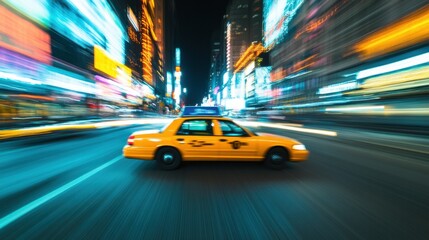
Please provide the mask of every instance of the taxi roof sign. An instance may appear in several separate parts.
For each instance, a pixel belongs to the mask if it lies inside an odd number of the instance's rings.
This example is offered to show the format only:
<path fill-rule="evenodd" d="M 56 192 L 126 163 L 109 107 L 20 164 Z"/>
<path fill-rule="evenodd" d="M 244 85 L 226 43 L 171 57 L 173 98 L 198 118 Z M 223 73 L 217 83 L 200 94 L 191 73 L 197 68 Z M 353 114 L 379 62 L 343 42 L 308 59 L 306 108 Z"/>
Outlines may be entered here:
<path fill-rule="evenodd" d="M 182 117 L 201 116 L 222 116 L 221 113 L 221 111 L 219 107 L 199 106 L 185 106 L 183 110 L 181 115 Z"/>

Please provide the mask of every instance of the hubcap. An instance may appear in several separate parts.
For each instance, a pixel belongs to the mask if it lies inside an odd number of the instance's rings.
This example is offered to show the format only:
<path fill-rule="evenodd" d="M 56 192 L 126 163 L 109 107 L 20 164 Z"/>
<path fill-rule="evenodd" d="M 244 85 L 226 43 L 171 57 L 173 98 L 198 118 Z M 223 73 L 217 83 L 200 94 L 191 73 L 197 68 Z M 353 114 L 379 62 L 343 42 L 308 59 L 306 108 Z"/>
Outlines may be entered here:
<path fill-rule="evenodd" d="M 174 159 L 173 155 L 172 155 L 168 153 L 163 155 L 163 160 L 166 164 L 170 164 L 172 163 Z"/>
<path fill-rule="evenodd" d="M 282 161 L 282 157 L 281 156 L 277 154 L 273 154 L 271 157 L 272 161 L 277 162 L 278 162 Z"/>

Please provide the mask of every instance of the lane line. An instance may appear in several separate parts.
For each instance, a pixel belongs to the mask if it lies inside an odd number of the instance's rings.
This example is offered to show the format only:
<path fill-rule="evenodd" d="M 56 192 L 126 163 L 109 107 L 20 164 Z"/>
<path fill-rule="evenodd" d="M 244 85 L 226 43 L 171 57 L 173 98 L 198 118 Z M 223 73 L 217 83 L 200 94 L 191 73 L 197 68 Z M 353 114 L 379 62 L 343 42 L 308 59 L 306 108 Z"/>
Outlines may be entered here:
<path fill-rule="evenodd" d="M 111 165 L 117 162 L 124 157 L 118 156 L 113 159 L 79 177 L 64 185 L 41 197 L 33 201 L 14 211 L 0 219 L 0 229 L 1 229 L 38 207 L 55 197 L 87 179 L 97 173 Z"/>

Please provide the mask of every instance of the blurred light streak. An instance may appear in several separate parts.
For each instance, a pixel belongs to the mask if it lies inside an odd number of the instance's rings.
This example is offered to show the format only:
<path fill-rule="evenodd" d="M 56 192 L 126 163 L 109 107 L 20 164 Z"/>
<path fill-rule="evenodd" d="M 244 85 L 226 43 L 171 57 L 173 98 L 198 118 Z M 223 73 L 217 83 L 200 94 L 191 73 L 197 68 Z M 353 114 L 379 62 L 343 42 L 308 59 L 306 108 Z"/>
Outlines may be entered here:
<path fill-rule="evenodd" d="M 132 25 L 137 32 L 140 30 L 138 24 L 138 22 L 137 18 L 134 13 L 130 7 L 127 7 L 127 16 Z"/>
<path fill-rule="evenodd" d="M 331 93 L 342 92 L 348 90 L 355 89 L 359 86 L 358 85 L 357 81 L 353 81 L 349 82 L 344 82 L 335 84 L 320 88 L 318 92 L 318 94 L 326 94 Z"/>
<path fill-rule="evenodd" d="M 102 128 L 116 126 L 124 126 L 136 124 L 153 124 L 168 123 L 172 121 L 172 119 L 156 118 L 152 118 L 154 119 L 139 119 L 125 120 L 121 120 L 109 121 L 101 122 L 93 124 L 96 128 Z"/>
<path fill-rule="evenodd" d="M 429 108 L 412 108 L 398 109 L 394 109 L 388 108 L 390 109 L 385 109 L 384 114 L 389 115 L 402 115 L 409 116 L 413 115 L 414 116 L 429 116 Z"/>
<path fill-rule="evenodd" d="M 286 126 L 299 127 L 303 127 L 303 124 L 299 124 L 289 123 L 283 123 L 282 125 Z"/>
<path fill-rule="evenodd" d="M 17 95 L 8 95 L 11 97 L 19 97 L 32 99 L 37 100 L 53 101 L 56 99 L 52 97 L 42 96 L 27 94 L 19 94 Z"/>
<path fill-rule="evenodd" d="M 415 66 L 422 64 L 429 63 L 429 53 L 425 53 L 420 55 L 409 58 L 403 60 L 388 64 L 373 68 L 365 70 L 358 72 L 356 79 L 361 79 L 373 76 L 391 72 Z"/>
<path fill-rule="evenodd" d="M 371 58 L 383 54 L 391 52 L 429 40 L 429 4 L 421 9 L 403 18 L 397 22 L 368 36 L 359 42 L 354 46 L 354 50 L 359 53 L 365 59 Z"/>
<path fill-rule="evenodd" d="M 133 125 L 156 124 L 165 124 L 169 123 L 174 119 L 162 118 L 152 118 L 150 119 L 140 119 L 120 120 L 102 121 L 104 122 L 90 123 L 84 121 L 80 124 L 61 124 L 44 126 L 27 128 L 16 129 L 8 130 L 0 130 L 0 139 L 8 139 L 18 137 L 39 135 L 51 133 L 56 131 L 83 130 L 89 130 L 93 129 L 102 128 Z"/>
<path fill-rule="evenodd" d="M 412 69 L 413 70 L 404 71 L 392 74 L 382 76 L 368 79 L 365 82 L 361 87 L 364 88 L 370 88 L 386 86 L 396 84 L 408 82 L 412 81 L 425 79 L 429 79 L 429 66 L 425 66 L 427 67 Z"/>
<path fill-rule="evenodd" d="M 26 90 L 26 89 L 13 86 L 12 86 L 8 84 L 4 84 L 0 83 L 0 88 L 7 89 L 13 89 L 18 91 L 25 92 Z"/>
<path fill-rule="evenodd" d="M 335 93 L 337 94 L 325 95 L 319 96 L 319 98 L 327 98 L 336 97 L 340 97 L 344 95 L 341 93 Z"/>
<path fill-rule="evenodd" d="M 337 132 L 317 129 L 305 128 L 296 126 L 290 124 L 278 123 L 267 123 L 261 122 L 247 121 L 243 122 L 239 121 L 235 121 L 238 123 L 244 126 L 255 127 L 261 127 L 274 128 L 288 130 L 300 132 L 310 133 L 315 134 L 329 136 L 337 136 Z"/>
<path fill-rule="evenodd" d="M 416 88 L 415 93 L 421 91 L 417 88 L 420 87 L 429 86 L 429 66 L 426 66 L 405 71 L 397 72 L 392 74 L 384 75 L 372 78 L 367 79 L 361 86 L 362 89 L 346 93 L 349 95 L 353 95 L 372 94 L 376 93 L 389 92 L 407 89 Z"/>
<path fill-rule="evenodd" d="M 143 130 L 134 132 L 134 134 L 154 134 L 159 133 L 159 129 L 151 129 L 149 130 Z"/>
<path fill-rule="evenodd" d="M 301 71 L 303 72 L 298 72 L 298 73 L 290 75 L 285 77 L 285 79 L 291 79 L 301 76 L 311 73 L 313 71 Z"/>
<path fill-rule="evenodd" d="M 401 95 L 406 93 L 403 91 L 398 92 L 393 92 L 395 91 L 414 88 L 416 89 L 411 92 L 414 94 L 421 92 L 424 92 L 424 89 L 418 89 L 421 87 L 429 86 L 429 82 L 428 78 L 423 80 L 418 80 L 411 82 L 400 83 L 392 85 L 382 86 L 359 90 L 348 93 L 349 94 L 365 95 L 370 94 L 383 93 L 387 93 L 392 95 L 395 94 Z"/>
<path fill-rule="evenodd" d="M 50 200 L 85 180 L 104 169 L 109 166 L 117 162 L 123 158 L 122 155 L 116 157 L 96 168 L 79 177 L 68 183 L 60 187 L 37 199 L 29 203 L 14 211 L 0 219 L 0 230 L 16 220 L 33 210 Z"/>
<path fill-rule="evenodd" d="M 47 85 L 65 89 L 77 92 L 92 94 L 96 94 L 96 86 L 94 82 L 85 81 L 83 76 L 73 73 L 57 68 L 53 67 L 49 67 L 45 74 L 45 84 Z"/>
<path fill-rule="evenodd" d="M 10 73 L 0 72 L 0 78 L 5 79 L 27 83 L 27 84 L 38 85 L 42 84 L 42 82 L 25 77 L 20 76 L 13 73 Z"/>
<path fill-rule="evenodd" d="M 49 9 L 50 1 L 52 0 L 31 0 L 31 4 L 28 0 L 0 0 L 2 1 L 27 17 L 31 19 L 45 27 L 49 27 L 50 19 L 50 13 Z"/>
<path fill-rule="evenodd" d="M 358 107 L 351 107 L 333 108 L 326 108 L 325 111 L 330 112 L 368 112 L 369 114 L 369 110 L 384 110 L 385 108 L 385 106 L 362 106 Z"/>
<path fill-rule="evenodd" d="M 61 125 L 45 126 L 29 128 L 18 129 L 8 130 L 0 130 L 0 139 L 7 139 L 19 137 L 30 136 L 40 135 L 44 134 L 48 134 L 56 131 L 73 130 L 95 129 L 95 126 L 88 124 L 84 124 L 82 125 Z"/>

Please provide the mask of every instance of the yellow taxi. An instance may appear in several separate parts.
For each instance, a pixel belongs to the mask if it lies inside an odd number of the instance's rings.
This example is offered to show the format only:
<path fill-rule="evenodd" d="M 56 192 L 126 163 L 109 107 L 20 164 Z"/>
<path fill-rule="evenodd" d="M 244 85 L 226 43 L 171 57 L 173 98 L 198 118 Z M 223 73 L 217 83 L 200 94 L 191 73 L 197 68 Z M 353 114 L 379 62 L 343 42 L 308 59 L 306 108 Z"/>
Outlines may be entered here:
<path fill-rule="evenodd" d="M 179 167 L 182 161 L 264 161 L 267 166 L 278 169 L 285 167 L 286 163 L 290 161 L 294 162 L 307 160 L 309 154 L 304 145 L 296 140 L 277 135 L 262 133 L 255 133 L 246 128 L 239 125 L 232 120 L 221 116 L 220 111 L 217 107 L 185 107 L 182 115 L 160 130 L 147 130 L 134 132 L 128 139 L 127 145 L 123 149 L 123 155 L 127 158 L 146 160 L 156 160 L 161 168 L 169 170 Z"/>

